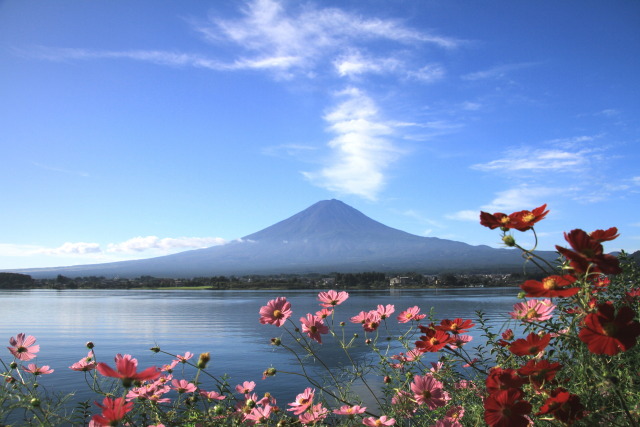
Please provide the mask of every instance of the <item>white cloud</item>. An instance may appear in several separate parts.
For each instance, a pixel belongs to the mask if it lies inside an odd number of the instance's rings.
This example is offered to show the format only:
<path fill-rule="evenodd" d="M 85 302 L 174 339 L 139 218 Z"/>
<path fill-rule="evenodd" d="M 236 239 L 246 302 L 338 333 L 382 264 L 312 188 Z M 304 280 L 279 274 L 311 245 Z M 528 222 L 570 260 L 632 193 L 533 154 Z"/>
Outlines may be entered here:
<path fill-rule="evenodd" d="M 73 242 L 67 242 L 62 245 L 56 248 L 50 249 L 42 249 L 41 253 L 45 254 L 56 255 L 80 255 L 93 254 L 102 252 L 99 243 Z"/>
<path fill-rule="evenodd" d="M 468 221 L 475 221 L 475 222 L 479 221 L 479 210 L 463 210 L 450 214 L 445 215 L 445 218 L 453 220 Z"/>
<path fill-rule="evenodd" d="M 395 129 L 393 125 L 380 119 L 377 108 L 373 100 L 357 89 L 348 89 L 341 94 L 349 98 L 324 116 L 329 125 L 329 131 L 338 135 L 327 144 L 332 149 L 333 155 L 329 165 L 317 172 L 303 172 L 304 176 L 317 185 L 342 194 L 354 194 L 374 201 L 385 184 L 385 170 L 401 155 L 401 150 L 392 143 L 392 136 Z"/>
<path fill-rule="evenodd" d="M 199 248 L 204 248 L 216 245 L 221 245 L 227 242 L 221 238 L 213 238 L 207 237 L 203 238 L 195 237 L 169 238 L 160 238 L 156 236 L 149 236 L 143 237 L 139 236 L 120 243 L 113 244 L 109 244 L 107 248 L 107 252 L 120 252 L 124 253 L 143 252 L 151 250 L 159 250 L 165 252 L 174 252 L 177 250 L 181 250 Z"/>
<path fill-rule="evenodd" d="M 549 197 L 559 195 L 566 190 L 543 187 L 531 187 L 524 185 L 502 191 L 497 193 L 495 198 L 488 204 L 481 207 L 482 211 L 495 212 L 507 212 L 527 209 L 532 209 L 545 203 Z"/>
<path fill-rule="evenodd" d="M 563 171 L 575 173 L 577 169 L 581 169 L 590 163 L 590 155 L 593 150 L 586 149 L 575 151 L 569 151 L 557 149 L 533 149 L 529 147 L 506 151 L 506 157 L 485 163 L 472 165 L 471 168 L 483 171 L 521 171 L 525 170 L 532 171 L 542 171 L 546 170 Z"/>
<path fill-rule="evenodd" d="M 461 77 L 465 80 L 469 80 L 472 81 L 476 80 L 495 79 L 500 79 L 513 72 L 518 70 L 527 68 L 539 65 L 539 63 L 529 62 L 525 63 L 521 63 L 507 64 L 494 67 L 489 69 L 467 74 Z"/>
<path fill-rule="evenodd" d="M 412 78 L 423 82 L 430 83 L 439 80 L 443 78 L 445 74 L 445 70 L 441 65 L 437 64 L 430 64 L 423 67 L 416 71 L 409 71 L 408 76 Z"/>

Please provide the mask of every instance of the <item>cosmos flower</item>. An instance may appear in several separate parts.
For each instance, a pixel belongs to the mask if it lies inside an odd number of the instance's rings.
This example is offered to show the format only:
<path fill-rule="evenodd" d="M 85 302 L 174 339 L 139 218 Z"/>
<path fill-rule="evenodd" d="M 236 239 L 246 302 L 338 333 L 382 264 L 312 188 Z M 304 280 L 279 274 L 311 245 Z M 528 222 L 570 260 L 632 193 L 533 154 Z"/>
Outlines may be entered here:
<path fill-rule="evenodd" d="M 509 346 L 509 350 L 514 354 L 520 356 L 530 355 L 534 356 L 544 350 L 550 342 L 551 336 L 545 333 L 541 336 L 533 332 L 528 335 L 526 339 L 520 339 L 516 340 Z"/>
<path fill-rule="evenodd" d="M 613 231 L 617 232 L 617 229 L 613 228 L 606 231 L 596 230 L 596 238 L 592 238 L 589 234 L 580 229 L 575 229 L 568 233 L 564 234 L 566 241 L 571 245 L 572 250 L 556 245 L 556 249 L 568 260 L 571 267 L 577 274 L 582 274 L 588 271 L 593 273 L 598 272 L 606 274 L 620 274 L 622 271 L 619 265 L 619 261 L 615 256 L 608 254 L 604 254 L 604 250 L 601 244 L 601 239 L 610 240 L 618 236 L 611 236 Z"/>
<path fill-rule="evenodd" d="M 222 395 L 218 392 L 214 391 L 210 391 L 200 390 L 199 394 L 204 397 L 211 400 L 223 400 L 227 397 L 223 395 Z"/>
<path fill-rule="evenodd" d="M 447 392 L 443 388 L 443 383 L 437 380 L 431 375 L 428 374 L 423 376 L 415 375 L 411 384 L 411 389 L 414 394 L 415 401 L 420 405 L 426 405 L 431 411 L 439 407 L 445 406 L 450 398 Z"/>
<path fill-rule="evenodd" d="M 588 314 L 584 320 L 584 328 L 580 330 L 579 335 L 580 340 L 587 344 L 589 351 L 596 354 L 601 354 L 614 355 L 622 351 L 626 351 L 635 345 L 637 337 L 640 335 L 640 323 L 634 320 L 636 313 L 629 306 L 622 306 L 616 314 L 615 309 L 612 304 L 608 303 L 599 304 L 596 312 Z"/>
<path fill-rule="evenodd" d="M 317 299 L 321 302 L 321 306 L 328 308 L 338 305 L 344 302 L 349 296 L 348 292 L 343 291 L 337 292 L 335 290 L 331 290 L 327 292 L 320 292 Z"/>
<path fill-rule="evenodd" d="M 363 424 L 367 426 L 374 427 L 388 426 L 395 425 L 396 420 L 393 418 L 388 418 L 387 416 L 383 415 L 380 418 L 370 417 L 363 419 Z"/>
<path fill-rule="evenodd" d="M 293 412 L 294 415 L 299 415 L 304 412 L 313 404 L 313 400 L 315 395 L 315 390 L 309 387 L 307 387 L 304 392 L 297 395 L 293 403 L 287 404 L 292 407 L 286 410 Z"/>
<path fill-rule="evenodd" d="M 419 306 L 413 306 L 400 313 L 397 319 L 400 323 L 407 323 L 411 321 L 418 321 L 423 319 L 427 316 L 424 314 L 419 314 L 420 310 Z"/>
<path fill-rule="evenodd" d="M 259 322 L 262 324 L 273 324 L 278 327 L 281 327 L 288 318 L 292 315 L 291 304 L 287 301 L 285 297 L 279 297 L 274 300 L 269 300 L 266 306 L 261 307 L 260 312 L 260 317 Z"/>
<path fill-rule="evenodd" d="M 567 425 L 569 425 L 583 417 L 585 413 L 585 409 L 578 396 L 570 393 L 565 388 L 559 388 L 550 392 L 548 398 L 540 408 L 540 411 L 535 415 L 542 415 L 551 414 L 558 420 Z"/>
<path fill-rule="evenodd" d="M 466 332 L 472 327 L 476 325 L 470 320 L 464 320 L 460 318 L 453 319 L 455 320 L 443 319 L 440 324 L 441 325 L 435 326 L 435 330 L 440 330 L 445 332 L 449 332 L 453 334 L 460 334 Z"/>
<path fill-rule="evenodd" d="M 36 357 L 35 353 L 39 352 L 39 345 L 35 345 L 36 338 L 31 335 L 27 336 L 23 333 L 19 333 L 16 337 L 12 337 L 8 340 L 12 347 L 7 347 L 13 356 L 20 360 L 27 361 L 32 359 Z"/>
<path fill-rule="evenodd" d="M 508 389 L 499 391 L 488 396 L 484 401 L 485 415 L 484 413 L 485 422 L 492 427 L 525 427 L 530 425 L 528 416 L 531 412 L 533 406 L 528 402 L 522 399 L 522 391 L 515 389 Z"/>
<path fill-rule="evenodd" d="M 39 368 L 36 364 L 30 363 L 27 367 L 23 367 L 24 371 L 35 375 L 50 374 L 54 372 L 55 371 L 48 366 L 49 365 L 44 365 L 40 367 Z"/>
<path fill-rule="evenodd" d="M 425 335 L 421 336 L 419 341 L 415 342 L 416 349 L 422 352 L 436 352 L 442 349 L 446 345 L 454 341 L 451 336 L 445 332 L 424 327 L 420 326 L 422 332 L 425 332 Z"/>
<path fill-rule="evenodd" d="M 93 352 L 91 349 L 88 353 L 88 355 L 72 365 L 68 368 L 77 371 L 89 371 L 95 369 L 97 365 L 93 356 Z"/>
<path fill-rule="evenodd" d="M 237 385 L 236 386 L 235 388 L 238 393 L 245 394 L 251 393 L 254 389 L 256 385 L 257 384 L 253 381 L 245 381 L 241 384 Z"/>
<path fill-rule="evenodd" d="M 113 426 L 118 424 L 133 407 L 134 403 L 133 402 L 125 403 L 125 399 L 121 397 L 119 398 L 113 399 L 109 397 L 104 397 L 102 404 L 95 402 L 94 403 L 102 409 L 102 413 L 98 415 L 94 415 L 92 418 L 92 422 L 99 425 Z"/>
<path fill-rule="evenodd" d="M 181 394 L 184 393 L 191 393 L 196 392 L 197 388 L 195 385 L 184 379 L 179 380 L 177 379 L 173 379 L 171 384 L 172 384 L 174 390 Z"/>
<path fill-rule="evenodd" d="M 125 354 L 123 357 L 120 353 L 115 356 L 116 370 L 113 369 L 105 363 L 98 363 L 97 368 L 98 372 L 103 375 L 109 377 L 120 378 L 124 387 L 130 387 L 134 381 L 140 381 L 140 382 L 157 379 L 161 375 L 161 371 L 156 367 L 150 367 L 141 372 L 137 372 L 137 359 L 131 357 L 131 355 Z"/>
<path fill-rule="evenodd" d="M 376 310 L 382 320 L 389 318 L 395 311 L 395 307 L 391 304 L 387 304 L 386 306 L 382 305 L 378 305 Z"/>
<path fill-rule="evenodd" d="M 552 313 L 556 307 L 556 306 L 552 304 L 550 299 L 538 300 L 532 299 L 522 303 L 518 303 L 514 305 L 514 311 L 509 313 L 512 318 L 521 320 L 527 322 L 543 321 L 552 318 Z"/>
<path fill-rule="evenodd" d="M 519 287 L 525 292 L 527 297 L 567 297 L 572 296 L 579 292 L 579 288 L 570 286 L 577 280 L 574 276 L 570 275 L 559 276 L 557 275 L 553 275 L 543 279 L 542 281 L 530 280 L 527 281 Z"/>
<path fill-rule="evenodd" d="M 335 409 L 333 412 L 338 415 L 345 415 L 349 417 L 350 418 L 354 418 L 355 415 L 364 413 L 366 411 L 366 407 L 362 407 L 358 405 L 351 406 L 347 405 L 342 405 L 339 409 Z"/>
<path fill-rule="evenodd" d="M 300 320 L 302 324 L 302 332 L 307 334 L 311 338 L 319 343 L 323 343 L 322 342 L 321 334 L 326 334 L 329 332 L 329 328 L 324 323 L 323 319 L 317 317 L 309 313 L 306 318 L 302 317 Z"/>

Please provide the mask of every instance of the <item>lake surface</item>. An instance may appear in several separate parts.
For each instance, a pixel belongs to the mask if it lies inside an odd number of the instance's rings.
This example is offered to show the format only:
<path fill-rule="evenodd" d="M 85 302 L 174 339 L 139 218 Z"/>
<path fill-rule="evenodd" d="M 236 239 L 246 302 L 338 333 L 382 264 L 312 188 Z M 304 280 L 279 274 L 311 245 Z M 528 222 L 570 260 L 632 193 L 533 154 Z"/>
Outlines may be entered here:
<path fill-rule="evenodd" d="M 299 325 L 299 318 L 320 309 L 316 291 L 209 291 L 115 290 L 0 290 L 0 339 L 7 344 L 0 348 L 0 358 L 7 363 L 13 359 L 6 348 L 9 338 L 21 332 L 36 337 L 41 350 L 34 361 L 39 365 L 48 365 L 55 370 L 54 374 L 42 376 L 40 381 L 45 388 L 77 393 L 78 399 L 96 399 L 88 390 L 82 373 L 67 368 L 87 354 L 86 341 L 93 341 L 98 360 L 112 365 L 115 353 L 130 354 L 138 359 L 140 368 L 170 363 L 171 357 L 153 353 L 148 349 L 157 345 L 163 350 L 174 354 L 195 353 L 210 352 L 212 359 L 207 370 L 219 377 L 228 373 L 232 387 L 246 380 L 257 381 L 256 393 L 272 392 L 282 406 L 308 385 L 298 377 L 283 375 L 261 380 L 263 371 L 271 366 L 279 370 L 301 372 L 296 359 L 283 348 L 270 345 L 271 337 L 282 337 L 283 342 L 291 344 L 292 340 L 280 327 L 258 324 L 259 310 L 269 300 L 283 295 L 292 304 L 293 320 Z M 425 314 L 433 307 L 436 319 L 461 317 L 475 319 L 477 310 L 484 311 L 489 324 L 502 329 L 509 323 L 508 313 L 517 301 L 518 288 L 466 288 L 442 290 L 408 290 L 350 291 L 350 298 L 336 309 L 335 322 L 346 321 L 348 337 L 356 332 L 360 334 L 359 345 L 353 349 L 353 358 L 362 362 L 368 354 L 361 325 L 349 324 L 349 318 L 361 312 L 375 309 L 378 304 L 394 304 L 396 311 L 388 324 L 388 333 L 382 328 L 380 337 L 396 336 L 406 330 L 406 326 L 399 325 L 394 317 L 407 308 L 417 304 Z M 318 353 L 331 367 L 343 363 L 344 355 L 326 334 Z M 478 345 L 481 332 L 477 329 L 470 332 L 474 339 L 470 345 Z"/>

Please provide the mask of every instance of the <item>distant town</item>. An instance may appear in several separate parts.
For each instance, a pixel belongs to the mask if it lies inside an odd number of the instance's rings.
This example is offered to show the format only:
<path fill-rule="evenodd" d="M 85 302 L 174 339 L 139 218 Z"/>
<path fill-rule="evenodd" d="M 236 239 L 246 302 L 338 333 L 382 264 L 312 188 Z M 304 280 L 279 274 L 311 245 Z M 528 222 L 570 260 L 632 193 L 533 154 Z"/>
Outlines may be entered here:
<path fill-rule="evenodd" d="M 72 278 L 61 275 L 50 279 L 35 279 L 28 275 L 15 273 L 0 273 L 0 289 L 179 289 L 234 290 L 293 289 L 376 289 L 391 288 L 426 289 L 449 288 L 500 287 L 517 286 L 527 279 L 541 279 L 543 275 L 514 273 L 470 274 L 445 273 L 434 275 L 410 273 L 392 275 L 379 272 L 363 272 L 359 273 L 334 273 L 326 275 L 314 274 L 299 275 L 293 274 L 273 275 L 221 276 L 181 279 L 146 276 L 135 278 L 110 278 L 94 276 Z"/>

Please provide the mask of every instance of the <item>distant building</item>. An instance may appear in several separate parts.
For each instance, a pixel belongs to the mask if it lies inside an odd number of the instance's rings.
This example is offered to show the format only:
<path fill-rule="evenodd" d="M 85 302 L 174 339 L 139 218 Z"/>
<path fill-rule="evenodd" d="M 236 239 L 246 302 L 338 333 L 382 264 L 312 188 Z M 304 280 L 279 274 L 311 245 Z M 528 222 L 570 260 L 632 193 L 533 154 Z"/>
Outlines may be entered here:
<path fill-rule="evenodd" d="M 390 279 L 390 286 L 392 287 L 397 286 L 401 286 L 409 284 L 410 278 L 408 277 L 403 277 L 397 276 Z"/>

